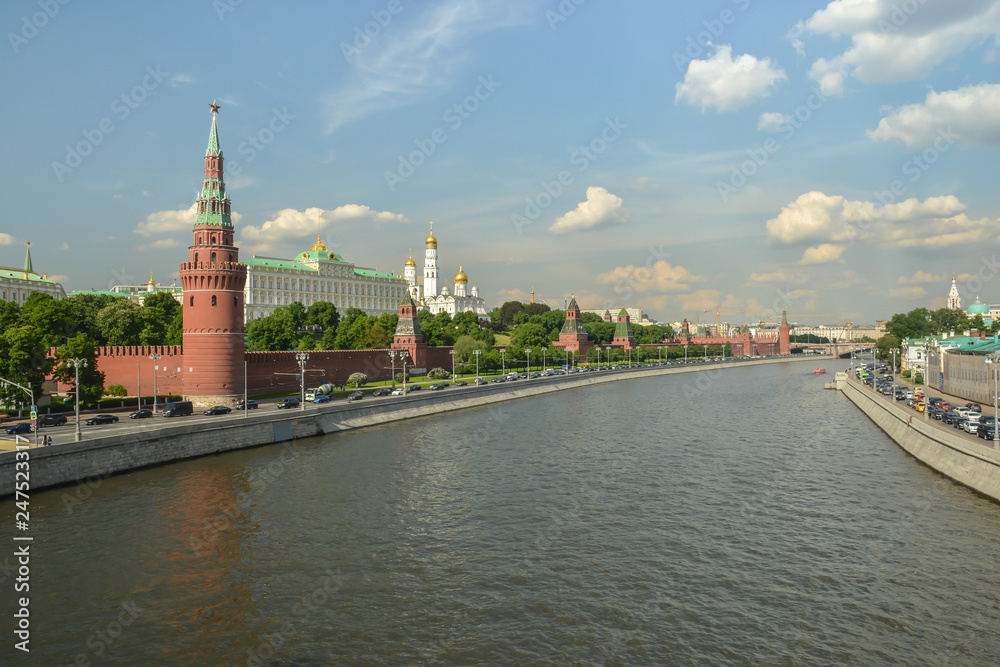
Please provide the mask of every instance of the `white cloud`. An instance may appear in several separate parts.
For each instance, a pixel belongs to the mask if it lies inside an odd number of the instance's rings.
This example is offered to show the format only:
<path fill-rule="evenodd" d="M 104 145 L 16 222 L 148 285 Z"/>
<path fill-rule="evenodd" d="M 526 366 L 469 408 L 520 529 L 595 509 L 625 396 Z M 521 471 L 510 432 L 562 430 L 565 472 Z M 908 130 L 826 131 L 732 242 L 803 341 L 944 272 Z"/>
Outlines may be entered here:
<path fill-rule="evenodd" d="M 777 112 L 766 112 L 761 114 L 757 126 L 757 130 L 769 133 L 777 133 L 787 120 L 784 114 Z"/>
<path fill-rule="evenodd" d="M 627 188 L 639 191 L 648 191 L 659 190 L 661 186 L 657 183 L 654 182 L 648 177 L 643 176 L 638 178 L 636 181 L 626 186 Z"/>
<path fill-rule="evenodd" d="M 13 245 L 17 242 L 15 238 L 9 234 L 0 232 L 0 245 Z"/>
<path fill-rule="evenodd" d="M 190 230 L 196 221 L 196 204 L 193 203 L 187 210 L 173 210 L 161 211 L 149 214 L 144 221 L 140 222 L 134 232 L 146 236 L 162 233 L 169 233 L 184 230 Z"/>
<path fill-rule="evenodd" d="M 196 80 L 191 75 L 182 74 L 178 73 L 171 76 L 168 81 L 168 85 L 171 87 L 177 87 L 181 85 L 192 83 Z"/>
<path fill-rule="evenodd" d="M 937 142 L 948 146 L 950 141 L 958 140 L 968 144 L 1000 145 L 1000 84 L 981 84 L 950 91 L 928 93 L 924 103 L 907 105 L 896 109 L 880 121 L 877 130 L 866 132 L 869 139 L 881 141 L 899 141 L 910 147 L 929 146 Z"/>
<path fill-rule="evenodd" d="M 963 212 L 968 207 L 952 195 L 928 198 L 922 202 L 914 198 L 881 207 L 872 202 L 853 200 L 813 191 L 804 194 L 784 207 L 778 216 L 766 222 L 768 238 L 773 243 L 791 245 L 814 242 L 827 243 L 874 239 L 892 247 L 905 247 L 933 242 L 945 245 L 984 239 L 989 235 L 989 220 L 970 221 Z"/>
<path fill-rule="evenodd" d="M 939 284 L 949 282 L 949 277 L 945 274 L 936 275 L 918 269 L 912 276 L 902 276 L 897 280 L 897 284 L 902 285 L 929 284 Z M 972 279 L 975 275 L 966 273 L 956 275 L 956 280 L 962 282 Z"/>
<path fill-rule="evenodd" d="M 868 284 L 867 279 L 863 278 L 857 271 L 847 270 L 839 274 L 840 279 L 835 282 L 829 283 L 825 287 L 834 290 L 840 290 L 858 287 Z"/>
<path fill-rule="evenodd" d="M 160 239 L 152 243 L 139 246 L 137 250 L 143 251 L 177 247 L 181 245 L 179 240 L 171 238 L 167 238 L 163 239 Z"/>
<path fill-rule="evenodd" d="M 807 248 L 804 253 L 802 258 L 799 263 L 803 265 L 819 264 L 823 264 L 835 262 L 843 262 L 842 255 L 848 246 L 842 245 L 828 244 L 824 243 L 814 247 Z"/>
<path fill-rule="evenodd" d="M 593 230 L 611 226 L 627 224 L 629 217 L 629 213 L 623 206 L 623 202 L 621 198 L 608 192 L 604 187 L 593 186 L 587 188 L 587 199 L 579 204 L 575 209 L 558 218 L 548 230 L 551 234 L 563 234 L 572 232 Z"/>
<path fill-rule="evenodd" d="M 69 251 L 70 247 L 68 243 L 64 241 L 64 242 L 55 249 L 58 251 Z"/>
<path fill-rule="evenodd" d="M 638 293 L 669 293 L 686 292 L 691 288 L 689 283 L 705 280 L 681 266 L 673 266 L 662 260 L 658 260 L 652 267 L 631 265 L 622 267 L 617 267 L 609 272 L 598 275 L 596 280 L 599 284 L 620 285 L 626 285 Z"/>
<path fill-rule="evenodd" d="M 538 18 L 526 3 L 503 0 L 448 0 L 428 10 L 411 24 L 394 24 L 363 50 L 356 50 L 343 54 L 354 68 L 355 81 L 327 97 L 325 103 L 329 111 L 328 131 L 332 132 L 344 124 L 376 112 L 406 104 L 407 98 L 449 85 L 451 75 L 464 60 L 466 48 L 487 32 L 527 23 Z"/>
<path fill-rule="evenodd" d="M 47 279 L 60 284 L 65 284 L 70 280 L 70 276 L 61 274 L 47 274 Z"/>
<path fill-rule="evenodd" d="M 802 274 L 781 270 L 766 272 L 752 272 L 744 287 L 753 287 L 779 285 L 800 284 L 806 281 L 806 277 Z"/>
<path fill-rule="evenodd" d="M 893 288 L 888 291 L 891 298 L 912 301 L 925 298 L 928 294 L 927 290 L 921 287 L 913 286 L 908 287 Z"/>
<path fill-rule="evenodd" d="M 682 100 L 690 104 L 700 106 L 703 113 L 711 105 L 721 111 L 735 111 L 769 96 L 771 86 L 780 80 L 787 79 L 787 75 L 768 58 L 759 60 L 752 55 L 744 54 L 733 59 L 731 45 L 716 46 L 716 51 L 708 60 L 691 60 L 683 82 L 676 84 L 675 103 Z"/>
<path fill-rule="evenodd" d="M 993 0 L 915 0 L 908 2 L 893 0 L 835 0 L 813 14 L 800 29 L 789 34 L 798 50 L 803 53 L 801 37 L 805 32 L 835 36 L 848 35 L 852 44 L 844 53 L 829 59 L 817 59 L 811 68 L 810 76 L 817 81 L 825 94 L 842 94 L 846 77 L 851 76 L 864 83 L 891 83 L 925 78 L 936 66 L 961 53 L 968 47 L 1000 32 L 1000 5 Z"/>
<path fill-rule="evenodd" d="M 277 212 L 274 217 L 258 227 L 249 225 L 242 228 L 241 236 L 248 240 L 266 242 L 276 242 L 300 238 L 307 238 L 317 233 L 318 228 L 333 224 L 368 223 L 378 226 L 385 224 L 404 224 L 410 222 L 404 215 L 382 211 L 375 211 L 364 205 L 349 204 L 329 210 L 315 207 L 300 211 L 293 209 L 284 209 Z"/>

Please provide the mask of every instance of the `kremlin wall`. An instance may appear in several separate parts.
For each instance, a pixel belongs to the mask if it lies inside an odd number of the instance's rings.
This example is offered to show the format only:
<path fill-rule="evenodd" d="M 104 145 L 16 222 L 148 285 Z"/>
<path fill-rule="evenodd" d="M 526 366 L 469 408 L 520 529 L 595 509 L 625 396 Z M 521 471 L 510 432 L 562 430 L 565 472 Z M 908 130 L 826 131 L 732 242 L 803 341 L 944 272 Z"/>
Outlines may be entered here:
<path fill-rule="evenodd" d="M 239 261 L 239 248 L 235 246 L 230 202 L 224 180 L 224 160 L 217 129 L 218 106 L 214 102 L 202 191 L 196 202 L 197 216 L 187 260 L 180 265 L 184 330 L 182 346 L 100 347 L 97 354 L 97 368 L 105 374 L 105 385 L 122 384 L 130 395 L 153 394 L 154 384 L 158 394 L 178 394 L 200 406 L 210 406 L 249 396 L 298 390 L 300 369 L 295 352 L 245 352 L 244 323 L 247 265 Z M 451 347 L 429 347 L 424 343 L 417 318 L 418 302 L 426 307 L 425 297 L 436 294 L 434 280 L 427 295 L 407 289 L 398 307 L 399 319 L 391 349 L 309 351 L 305 367 L 305 385 L 344 384 L 354 372 L 366 373 L 370 380 L 382 380 L 402 371 L 402 352 L 409 372 L 419 376 L 434 368 L 451 368 Z M 686 320 L 678 339 L 649 347 L 730 344 L 733 356 L 789 353 L 788 325 L 784 318 L 778 336 L 754 339 L 748 334 L 730 337 L 691 337 Z M 594 348 L 580 320 L 580 309 L 574 297 L 569 305 L 556 347 L 582 355 Z M 613 346 L 627 349 L 635 348 L 629 313 L 624 307 L 617 317 Z M 467 297 L 463 289 L 466 279 L 462 270 L 456 278 L 457 298 L 467 300 L 482 317 L 486 313 L 475 290 Z M 429 266 L 436 279 L 436 241 L 432 232 L 427 241 Z M 450 301 L 433 302 L 432 312 L 447 312 L 456 305 L 456 296 L 442 292 Z M 413 261 L 407 262 L 407 279 L 412 289 Z M 72 387 L 59 382 L 58 393 Z"/>

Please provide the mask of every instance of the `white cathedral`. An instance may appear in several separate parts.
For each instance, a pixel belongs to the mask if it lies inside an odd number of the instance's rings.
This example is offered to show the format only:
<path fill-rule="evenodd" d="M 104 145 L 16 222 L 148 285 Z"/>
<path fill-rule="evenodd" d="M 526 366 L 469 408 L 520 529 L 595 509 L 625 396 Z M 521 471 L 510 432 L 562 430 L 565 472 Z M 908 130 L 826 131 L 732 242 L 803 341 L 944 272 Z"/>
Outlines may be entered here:
<path fill-rule="evenodd" d="M 438 292 L 437 240 L 434 235 L 432 222 L 429 236 L 425 240 L 425 254 L 422 285 L 417 280 L 417 266 L 412 257 L 412 250 L 409 258 L 405 263 L 404 276 L 414 300 L 420 307 L 428 309 L 431 314 L 446 312 L 453 317 L 459 312 L 475 312 L 480 319 L 488 319 L 489 315 L 485 307 L 485 300 L 479 297 L 477 285 L 473 285 L 471 290 L 467 290 L 469 280 L 461 265 L 454 279 L 454 289 L 452 293 L 445 283 Z"/>

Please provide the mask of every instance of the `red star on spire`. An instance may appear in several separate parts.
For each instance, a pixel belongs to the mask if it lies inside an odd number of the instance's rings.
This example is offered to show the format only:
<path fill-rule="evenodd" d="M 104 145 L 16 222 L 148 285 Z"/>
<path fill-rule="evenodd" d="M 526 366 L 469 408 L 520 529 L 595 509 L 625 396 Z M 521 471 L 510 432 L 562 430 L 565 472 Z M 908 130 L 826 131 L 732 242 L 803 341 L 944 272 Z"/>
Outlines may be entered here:
<path fill-rule="evenodd" d="M 217 114 L 219 112 L 220 106 L 216 104 L 215 100 L 212 101 L 214 102 L 210 104 L 211 109 L 213 114 Z"/>

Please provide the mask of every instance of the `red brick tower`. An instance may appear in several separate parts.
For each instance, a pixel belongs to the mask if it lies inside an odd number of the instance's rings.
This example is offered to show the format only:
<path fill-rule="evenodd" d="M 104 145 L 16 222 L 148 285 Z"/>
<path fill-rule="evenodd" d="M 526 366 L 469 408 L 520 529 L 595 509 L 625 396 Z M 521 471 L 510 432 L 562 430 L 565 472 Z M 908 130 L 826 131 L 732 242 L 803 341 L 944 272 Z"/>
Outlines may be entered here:
<path fill-rule="evenodd" d="M 426 368 L 426 354 L 427 346 L 424 341 L 416 314 L 417 308 L 408 291 L 399 306 L 399 317 L 391 349 L 396 350 L 405 350 L 408 354 L 411 366 L 415 368 Z"/>
<path fill-rule="evenodd" d="M 612 345 L 616 347 L 622 347 L 627 350 L 636 347 L 630 322 L 630 317 L 624 306 L 618 315 Z"/>
<path fill-rule="evenodd" d="M 218 106 L 213 101 L 211 130 L 205 157 L 205 173 L 202 193 L 197 202 L 197 217 L 194 229 L 194 244 L 189 247 L 189 260 L 179 266 L 183 293 L 183 321 L 184 385 L 186 398 L 200 404 L 214 404 L 231 397 L 242 396 L 244 371 L 244 287 L 246 280 L 246 265 L 239 263 L 238 248 L 234 246 L 234 231 L 231 219 L 231 202 L 227 195 L 223 175 L 223 155 L 218 138 L 217 125 Z"/>
<path fill-rule="evenodd" d="M 782 320 L 779 329 L 779 354 L 786 355 L 790 353 L 790 328 L 787 322 L 786 310 L 782 310 Z"/>
<path fill-rule="evenodd" d="M 554 345 L 570 352 L 578 352 L 584 355 L 594 347 L 594 343 L 589 340 L 589 336 L 580 319 L 580 309 L 574 296 L 567 307 L 565 320 L 559 335 L 559 340 Z"/>

